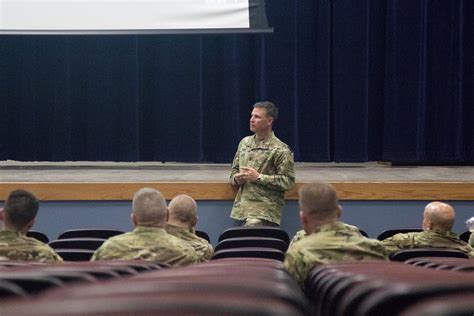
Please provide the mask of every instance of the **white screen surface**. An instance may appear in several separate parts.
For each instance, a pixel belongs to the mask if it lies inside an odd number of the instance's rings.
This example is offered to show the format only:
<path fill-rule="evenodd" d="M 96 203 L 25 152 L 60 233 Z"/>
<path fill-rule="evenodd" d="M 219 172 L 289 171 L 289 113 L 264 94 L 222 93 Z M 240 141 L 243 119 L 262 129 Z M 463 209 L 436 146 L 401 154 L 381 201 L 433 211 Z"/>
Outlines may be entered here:
<path fill-rule="evenodd" d="M 188 29 L 234 29 L 250 27 L 249 0 L 244 0 L 0 0 L 0 30 L 4 31 L 13 30 L 40 30 L 64 31 L 85 30 L 125 30 Z"/>

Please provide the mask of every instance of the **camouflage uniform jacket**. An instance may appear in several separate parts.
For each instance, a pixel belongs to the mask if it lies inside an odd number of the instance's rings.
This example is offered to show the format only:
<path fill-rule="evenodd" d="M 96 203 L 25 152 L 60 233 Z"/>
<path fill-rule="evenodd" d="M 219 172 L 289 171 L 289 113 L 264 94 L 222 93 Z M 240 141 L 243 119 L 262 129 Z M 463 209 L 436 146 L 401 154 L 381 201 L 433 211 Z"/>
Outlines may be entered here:
<path fill-rule="evenodd" d="M 107 260 L 145 260 L 164 263 L 174 266 L 181 266 L 197 262 L 199 262 L 199 257 L 191 247 L 178 238 L 168 234 L 164 228 L 137 226 L 134 231 L 115 236 L 109 239 L 98 249 L 95 252 L 90 261 Z"/>
<path fill-rule="evenodd" d="M 339 222 L 335 223 L 323 225 L 315 229 L 313 232 L 292 245 L 287 251 L 284 261 L 285 266 L 289 272 L 302 287 L 304 286 L 304 281 L 308 274 L 315 265 L 343 261 L 368 260 L 387 260 L 387 254 L 381 242 L 373 239 L 369 239 L 361 235 L 358 230 L 354 230 L 352 226 Z"/>
<path fill-rule="evenodd" d="M 289 248 L 290 247 L 296 242 L 302 239 L 307 236 L 309 235 L 302 229 L 297 232 L 290 242 Z M 357 232 L 360 232 L 358 227 L 341 222 L 344 225 L 349 229 L 351 229 Z"/>
<path fill-rule="evenodd" d="M 206 261 L 211 259 L 214 253 L 212 245 L 206 240 L 199 237 L 194 233 L 185 228 L 169 224 L 166 225 L 166 231 L 170 234 L 181 239 L 194 248 L 194 249 L 199 257 L 201 262 Z"/>
<path fill-rule="evenodd" d="M 33 238 L 28 237 L 21 233 L 5 230 L 0 232 L 0 256 L 7 258 L 9 260 L 36 261 L 36 262 L 53 263 L 62 262 L 62 259 L 51 247 L 44 243 Z"/>
<path fill-rule="evenodd" d="M 245 137 L 240 142 L 231 167 L 230 181 L 233 185 L 237 185 L 234 180 L 234 176 L 238 173 L 241 167 L 254 167 L 261 175 L 259 181 L 255 182 L 248 182 L 240 186 L 235 199 L 231 213 L 231 217 L 238 220 L 244 220 L 248 218 L 256 218 L 265 220 L 279 225 L 281 218 L 281 212 L 284 202 L 284 196 L 285 192 L 293 187 L 295 180 L 293 154 L 289 147 L 275 136 L 273 132 L 267 139 L 260 141 L 257 140 L 255 135 Z"/>
<path fill-rule="evenodd" d="M 472 248 L 465 242 L 459 239 L 458 235 L 453 232 L 427 231 L 421 231 L 423 232 L 403 233 L 399 233 L 382 241 L 388 252 L 393 253 L 402 249 L 421 248 L 425 247 L 440 248 L 447 248 L 461 251 L 472 257 L 474 256 Z"/>

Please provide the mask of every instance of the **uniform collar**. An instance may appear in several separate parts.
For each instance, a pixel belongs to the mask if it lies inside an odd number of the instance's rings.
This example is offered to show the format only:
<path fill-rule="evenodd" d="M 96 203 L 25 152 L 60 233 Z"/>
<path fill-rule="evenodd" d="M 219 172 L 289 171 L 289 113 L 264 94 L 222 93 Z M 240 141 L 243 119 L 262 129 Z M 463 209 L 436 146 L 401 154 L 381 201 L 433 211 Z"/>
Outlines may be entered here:
<path fill-rule="evenodd" d="M 271 133 L 266 138 L 262 140 L 258 140 L 256 134 L 253 135 L 253 141 L 254 145 L 258 147 L 265 148 L 269 147 L 269 145 L 271 141 L 275 136 L 273 131 L 271 131 Z"/>
<path fill-rule="evenodd" d="M 138 226 L 132 231 L 135 232 L 165 232 L 165 228 L 161 227 L 156 227 L 142 226 Z"/>

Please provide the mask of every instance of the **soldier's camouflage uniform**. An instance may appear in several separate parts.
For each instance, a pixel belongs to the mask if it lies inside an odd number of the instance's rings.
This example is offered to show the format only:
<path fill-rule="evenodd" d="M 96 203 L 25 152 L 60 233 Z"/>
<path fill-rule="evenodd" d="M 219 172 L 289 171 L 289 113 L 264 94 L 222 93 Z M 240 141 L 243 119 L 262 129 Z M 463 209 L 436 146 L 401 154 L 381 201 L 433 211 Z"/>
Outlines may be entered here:
<path fill-rule="evenodd" d="M 211 259 L 214 253 L 212 245 L 206 240 L 196 235 L 195 233 L 191 232 L 185 228 L 176 226 L 175 225 L 167 224 L 166 229 L 167 232 L 172 235 L 179 238 L 184 241 L 191 246 L 192 246 L 199 257 L 201 262 L 206 261 Z"/>
<path fill-rule="evenodd" d="M 341 222 L 337 222 L 320 226 L 311 233 L 300 240 L 292 244 L 287 251 L 284 261 L 284 265 L 297 282 L 303 287 L 304 281 L 308 274 L 315 265 L 343 261 L 378 260 L 388 260 L 387 255 L 384 247 L 380 241 L 366 238 L 351 226 Z"/>
<path fill-rule="evenodd" d="M 421 248 L 425 247 L 434 248 L 447 248 L 461 251 L 472 257 L 474 257 L 473 249 L 465 242 L 459 239 L 458 235 L 452 231 L 444 232 L 432 230 L 428 231 L 407 233 L 403 233 L 397 234 L 382 241 L 388 252 L 393 253 L 402 249 Z"/>
<path fill-rule="evenodd" d="M 469 241 L 469 245 L 472 247 L 474 247 L 474 234 L 472 231 L 470 237 Z"/>
<path fill-rule="evenodd" d="M 290 242 L 289 248 L 290 247 L 296 242 L 302 239 L 307 236 L 309 235 L 302 229 L 303 230 L 299 230 L 294 236 Z M 340 223 L 344 225 L 349 229 L 351 229 L 357 232 L 360 232 L 358 227 L 341 222 Z"/>
<path fill-rule="evenodd" d="M 241 167 L 254 167 L 261 175 L 259 181 L 255 182 L 248 182 L 240 186 L 235 199 L 230 217 L 238 220 L 253 219 L 259 219 L 268 221 L 280 225 L 282 207 L 284 203 L 284 196 L 285 192 L 293 187 L 295 180 L 293 154 L 289 147 L 275 136 L 273 131 L 270 136 L 264 140 L 258 141 L 255 135 L 245 137 L 240 142 L 232 164 L 230 177 L 230 181 L 233 185 L 237 185 L 234 178 Z"/>
<path fill-rule="evenodd" d="M 0 231 L 0 256 L 8 259 L 9 260 L 31 261 L 47 263 L 55 263 L 63 261 L 61 257 L 49 246 L 38 240 L 28 237 L 21 233 L 3 230 L 5 231 Z"/>
<path fill-rule="evenodd" d="M 199 262 L 199 257 L 191 246 L 185 244 L 182 240 L 167 233 L 164 228 L 137 226 L 133 231 L 109 238 L 99 249 L 97 249 L 91 259 L 91 261 L 106 260 L 144 260 L 165 263 L 174 266 L 181 266 L 197 262 Z"/>

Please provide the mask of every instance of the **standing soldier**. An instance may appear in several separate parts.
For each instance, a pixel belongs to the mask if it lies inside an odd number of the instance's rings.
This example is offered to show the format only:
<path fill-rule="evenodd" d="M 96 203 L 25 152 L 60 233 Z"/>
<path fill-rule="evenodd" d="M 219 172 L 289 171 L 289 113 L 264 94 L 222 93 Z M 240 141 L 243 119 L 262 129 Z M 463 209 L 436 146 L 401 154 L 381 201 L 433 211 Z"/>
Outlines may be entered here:
<path fill-rule="evenodd" d="M 289 147 L 274 135 L 272 127 L 278 116 L 278 108 L 270 102 L 265 101 L 254 104 L 250 120 L 250 129 L 255 135 L 244 137 L 240 142 L 232 164 L 230 179 L 231 184 L 239 187 L 231 213 L 231 218 L 242 221 L 244 226 L 275 226 L 280 225 L 285 192 L 293 187 L 295 180 L 293 154 Z"/>

